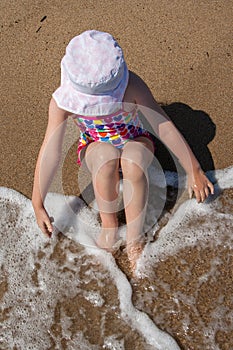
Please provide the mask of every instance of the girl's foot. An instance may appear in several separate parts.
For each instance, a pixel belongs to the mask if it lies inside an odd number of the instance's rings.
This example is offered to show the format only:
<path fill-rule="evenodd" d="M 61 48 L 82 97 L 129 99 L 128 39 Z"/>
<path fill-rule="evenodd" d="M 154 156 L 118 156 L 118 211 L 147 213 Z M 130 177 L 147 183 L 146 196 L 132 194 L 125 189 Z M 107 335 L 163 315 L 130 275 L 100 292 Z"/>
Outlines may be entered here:
<path fill-rule="evenodd" d="M 117 241 L 117 234 L 118 228 L 114 227 L 115 228 L 103 228 L 102 226 L 101 231 L 96 241 L 96 243 L 98 247 L 107 251 L 111 253 L 114 253 L 117 249 L 116 245 Z"/>
<path fill-rule="evenodd" d="M 130 269 L 133 274 L 135 273 L 136 267 L 137 262 L 141 255 L 145 245 L 145 243 L 143 239 L 138 239 L 140 240 L 135 240 L 127 244 L 126 250 L 127 250 L 128 259 L 130 264 Z"/>

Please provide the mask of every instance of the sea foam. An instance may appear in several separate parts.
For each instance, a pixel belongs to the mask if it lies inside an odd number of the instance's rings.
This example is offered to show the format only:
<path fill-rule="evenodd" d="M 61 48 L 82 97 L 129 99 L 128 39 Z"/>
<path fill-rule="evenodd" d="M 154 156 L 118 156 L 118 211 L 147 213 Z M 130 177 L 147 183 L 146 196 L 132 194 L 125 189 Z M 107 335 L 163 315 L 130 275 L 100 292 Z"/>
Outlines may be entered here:
<path fill-rule="evenodd" d="M 95 239 L 100 229 L 96 209 L 88 208 L 80 198 L 52 193 L 48 193 L 45 204 L 48 211 L 54 218 L 54 225 L 68 238 L 60 239 L 59 234 L 55 232 L 52 239 L 48 241 L 41 233 L 37 226 L 30 200 L 14 190 L 0 187 L 1 234 L 0 238 L 1 288 L 1 300 L 2 322 L 0 333 L 0 349 L 31 349 L 36 350 L 48 348 L 54 344 L 56 349 L 62 349 L 65 342 L 68 349 L 99 349 L 99 343 L 94 343 L 90 335 L 86 336 L 86 329 L 74 331 L 74 321 L 67 303 L 67 310 L 60 302 L 76 301 L 78 318 L 84 319 L 95 310 L 94 316 L 99 313 L 102 348 L 109 349 L 125 349 L 125 339 L 117 334 L 107 335 L 105 318 L 110 308 L 116 318 L 132 329 L 140 333 L 145 341 L 143 349 L 170 350 L 180 349 L 175 340 L 165 332 L 161 331 L 146 313 L 138 310 L 132 303 L 132 287 L 125 274 L 120 270 L 111 254 L 101 250 L 95 246 Z M 154 242 L 146 245 L 137 267 L 137 278 L 150 277 L 154 267 L 160 260 L 177 253 L 182 248 L 213 241 L 232 248 L 232 212 L 227 206 L 221 207 L 221 203 L 216 196 L 203 204 L 197 204 L 194 199 L 186 201 L 179 206 L 175 213 L 169 215 L 167 224 L 163 227 L 156 226 L 156 221 L 152 218 L 154 225 L 153 230 L 158 229 L 159 233 Z M 233 167 L 208 174 L 215 179 L 215 192 L 233 187 Z M 108 295 L 103 292 L 109 284 L 115 286 L 117 293 L 110 307 Z M 200 284 L 211 276 L 220 262 L 213 259 L 208 274 L 200 276 Z M 213 334 L 215 325 L 205 328 L 206 334 Z M 170 185 L 174 185 L 173 176 L 168 174 Z M 58 318 L 59 329 L 55 329 L 55 322 L 54 318 Z M 71 245 L 72 240 L 82 245 L 75 247 Z M 178 292 L 174 297 L 179 302 L 181 296 Z M 151 290 L 156 297 L 156 287 L 151 286 Z M 125 228 L 122 228 L 122 237 L 125 238 Z M 188 326 L 190 322 L 188 317 L 184 322 Z M 219 223 L 221 223 L 221 237 L 219 233 Z M 153 216 L 153 207 L 149 213 Z M 158 315 L 158 320 L 163 315 Z M 191 298 L 188 303 L 192 304 Z"/>

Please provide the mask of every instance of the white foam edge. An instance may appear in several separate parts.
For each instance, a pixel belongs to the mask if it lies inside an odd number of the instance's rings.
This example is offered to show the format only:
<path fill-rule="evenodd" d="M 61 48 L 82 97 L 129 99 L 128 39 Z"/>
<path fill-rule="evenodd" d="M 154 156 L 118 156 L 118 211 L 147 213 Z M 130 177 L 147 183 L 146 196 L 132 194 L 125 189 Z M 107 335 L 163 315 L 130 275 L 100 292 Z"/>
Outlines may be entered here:
<path fill-rule="evenodd" d="M 180 250 L 181 246 L 192 247 L 200 243 L 210 239 L 210 231 L 205 226 L 201 226 L 195 229 L 195 235 L 191 228 L 184 231 L 182 230 L 182 226 L 185 221 L 190 219 L 194 214 L 200 216 L 208 216 L 214 211 L 215 218 L 220 222 L 224 220 L 230 223 L 233 223 L 233 215 L 228 213 L 222 213 L 215 210 L 213 198 L 205 203 L 197 203 L 196 199 L 188 200 L 181 204 L 175 213 L 175 214 L 170 217 L 168 223 L 161 229 L 157 238 L 153 243 L 148 243 L 145 247 L 142 255 L 138 261 L 136 273 L 138 277 L 142 278 L 146 276 L 148 277 L 148 271 L 145 271 L 145 266 L 148 266 L 148 262 L 152 259 L 154 264 L 166 255 L 174 255 Z M 227 181 L 220 181 L 220 185 L 224 184 L 225 188 L 231 188 L 233 178 L 229 177 L 228 176 Z M 231 247 L 233 242 L 230 232 L 227 242 L 228 246 Z M 214 237 L 214 228 L 210 227 L 212 232 L 211 237 Z M 219 185 L 218 183 L 214 186 L 217 188 L 216 193 Z M 226 173 L 227 177 L 230 173 Z M 217 236 L 218 232 L 216 232 Z"/>
<path fill-rule="evenodd" d="M 175 172 L 167 171 L 164 172 L 156 167 L 152 164 L 149 168 L 148 171 L 152 184 L 159 187 L 163 188 L 167 186 L 185 188 L 187 187 L 186 182 L 186 175 L 182 174 L 181 175 Z M 233 166 L 229 166 L 229 167 L 222 169 L 206 171 L 206 175 L 213 184 L 217 184 L 220 189 L 224 189 L 231 188 L 233 185 L 232 183 L 233 179 Z"/>
<path fill-rule="evenodd" d="M 93 247 L 93 242 L 88 241 L 84 246 L 88 254 L 93 254 L 97 255 L 105 267 L 110 273 L 117 287 L 119 295 L 120 305 L 122 317 L 128 319 L 132 326 L 138 330 L 145 338 L 148 344 L 155 346 L 159 350 L 173 350 L 180 349 L 174 339 L 166 333 L 159 329 L 146 314 L 136 309 L 131 302 L 132 292 L 131 286 L 123 272 L 117 267 L 114 259 L 109 253 L 101 251 L 102 250 Z M 17 204 L 24 204 L 24 209 L 31 212 L 32 208 L 31 201 L 17 191 L 3 187 L 0 187 L 0 196 Z M 225 169 L 212 172 L 209 173 L 209 176 L 215 178 L 220 188 L 224 189 L 232 187 L 233 171 L 233 166 Z M 54 199 L 62 196 L 63 195 L 52 194 L 48 194 L 47 199 L 47 205 L 54 209 Z M 69 231 L 71 224 L 68 217 L 66 217 L 66 229 Z M 164 231 L 169 229 L 169 225 L 172 227 L 175 224 L 171 222 L 164 228 Z M 150 253 L 146 250 L 149 249 L 148 245 L 144 253 Z M 195 200 L 189 201 L 193 204 Z M 161 230 L 160 235 L 163 234 L 163 230 Z M 179 210 L 182 211 L 182 204 Z M 78 236 L 74 238 L 78 241 Z M 80 201 L 78 204 L 83 205 Z M 70 197 L 71 201 L 74 197 Z M 73 215 L 73 209 L 71 214 Z M 56 205 L 58 204 L 56 200 Z"/>
<path fill-rule="evenodd" d="M 146 314 L 136 309 L 133 305 L 131 300 L 132 296 L 132 290 L 130 284 L 125 275 L 117 266 L 115 261 L 111 254 L 97 248 L 90 239 L 90 235 L 82 235 L 81 240 L 88 255 L 89 253 L 97 257 L 110 274 L 117 288 L 119 297 L 121 313 L 122 317 L 145 338 L 146 342 L 157 350 L 176 350 L 180 349 L 174 339 L 166 333 L 160 330 Z M 32 208 L 31 201 L 15 190 L 0 187 L 0 194 L 1 198 L 8 200 L 19 205 L 23 205 L 24 209 L 32 213 Z M 46 201 L 47 208 L 53 209 L 53 214 L 58 215 L 64 208 L 64 204 L 67 209 L 68 208 L 67 203 L 73 200 L 74 197 L 65 198 L 61 195 L 52 193 L 48 193 Z M 68 236 L 73 236 L 73 239 L 80 243 L 80 236 L 76 235 L 70 234 L 70 223 L 66 228 Z M 71 209 L 70 214 L 73 221 L 73 210 Z M 77 222 L 73 223 L 77 228 Z M 80 205 L 82 206 L 82 203 L 78 201 Z M 63 212 L 63 215 L 67 213 Z M 79 220 L 76 216 L 77 221 Z"/>
<path fill-rule="evenodd" d="M 188 213 L 186 203 L 183 203 L 177 211 L 175 216 L 171 218 L 167 225 L 163 228 L 161 230 L 158 237 L 155 242 L 146 245 L 143 252 L 142 256 L 139 260 L 137 266 L 137 270 L 138 276 L 142 277 L 147 274 L 143 273 L 145 264 L 148 263 L 148 256 L 153 256 L 153 262 L 159 262 L 161 258 L 166 254 L 172 255 L 178 252 L 181 248 L 181 244 L 186 247 L 191 247 L 196 245 L 197 243 L 209 238 L 210 234 L 209 231 L 205 232 L 205 229 L 201 229 L 195 230 L 195 236 L 189 230 L 185 233 L 176 235 L 174 234 L 175 228 L 182 224 L 182 220 L 185 220 L 187 216 L 191 213 L 193 207 L 196 211 L 196 213 L 200 212 L 207 213 L 206 208 L 201 208 L 200 204 L 197 211 L 197 204 L 195 199 L 191 200 L 191 205 L 189 205 L 189 211 Z M 230 214 L 216 213 L 216 215 L 219 220 L 220 221 L 224 219 L 232 221 L 232 215 Z M 180 216 L 183 216 L 181 221 Z M 231 243 L 229 240 L 229 246 Z"/>
<path fill-rule="evenodd" d="M 233 186 L 233 166 L 226 167 L 228 168 L 212 171 L 207 172 L 207 176 L 209 176 L 210 181 L 216 182 L 220 188 L 221 189 L 225 189 L 232 188 Z"/>
<path fill-rule="evenodd" d="M 125 275 L 117 266 L 115 260 L 111 254 L 96 248 L 86 247 L 88 254 L 94 254 L 101 262 L 104 267 L 108 270 L 110 274 L 113 279 L 118 291 L 121 313 L 122 317 L 128 321 L 132 327 L 136 329 L 141 334 L 142 334 L 148 344 L 153 346 L 157 350 L 180 350 L 180 348 L 174 339 L 167 333 L 159 329 L 148 316 L 148 315 L 140 311 L 133 306 L 132 301 L 132 289 L 130 284 Z"/>
<path fill-rule="evenodd" d="M 24 209 L 31 209 L 31 200 L 29 199 L 19 192 L 13 189 L 5 187 L 0 186 L 0 198 L 7 200 L 8 200 L 13 203 L 18 205 L 23 204 L 24 204 Z"/>

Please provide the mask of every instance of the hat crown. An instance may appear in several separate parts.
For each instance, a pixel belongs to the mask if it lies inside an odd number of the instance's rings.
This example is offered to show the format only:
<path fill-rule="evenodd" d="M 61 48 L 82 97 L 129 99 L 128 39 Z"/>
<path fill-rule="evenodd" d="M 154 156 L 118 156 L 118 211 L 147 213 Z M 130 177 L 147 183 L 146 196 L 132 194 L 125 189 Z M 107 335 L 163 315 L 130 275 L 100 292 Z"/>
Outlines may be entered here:
<path fill-rule="evenodd" d="M 93 116 L 107 115 L 115 112 L 119 105 L 123 100 L 128 83 L 129 77 L 129 72 L 123 56 L 123 51 L 114 38 L 110 34 L 93 30 L 89 30 L 73 38 L 68 45 L 66 49 L 66 53 L 61 62 L 61 86 L 53 93 L 53 97 L 59 107 L 72 113 L 80 115 Z"/>
<path fill-rule="evenodd" d="M 113 36 L 108 33 L 93 30 L 89 30 L 73 38 L 68 45 L 66 49 L 66 53 L 62 61 L 62 63 L 72 83 L 77 90 L 90 89 L 90 93 L 99 93 L 104 92 L 105 88 L 109 85 L 109 88 L 115 88 L 122 77 L 125 65 L 123 52 L 121 48 L 113 37 Z"/>

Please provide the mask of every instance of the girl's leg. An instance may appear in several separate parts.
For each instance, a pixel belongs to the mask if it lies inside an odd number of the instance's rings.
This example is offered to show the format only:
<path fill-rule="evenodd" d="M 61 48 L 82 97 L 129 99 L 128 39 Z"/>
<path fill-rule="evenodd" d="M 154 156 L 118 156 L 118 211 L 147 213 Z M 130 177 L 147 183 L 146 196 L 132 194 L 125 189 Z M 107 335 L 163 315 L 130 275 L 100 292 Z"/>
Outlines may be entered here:
<path fill-rule="evenodd" d="M 153 145 L 151 141 L 144 137 L 139 137 L 133 141 L 130 141 L 124 146 L 121 158 L 121 164 L 123 176 L 123 194 L 125 209 L 127 228 L 127 252 L 133 268 L 142 250 L 144 238 L 143 233 L 143 227 L 147 205 L 148 193 L 148 178 L 147 169 L 153 158 Z"/>
<path fill-rule="evenodd" d="M 107 143 L 93 142 L 87 148 L 85 154 L 85 162 L 92 175 L 93 186 L 96 200 L 100 214 L 102 225 L 100 234 L 97 240 L 97 244 L 102 248 L 104 248 L 110 251 L 116 240 L 116 234 L 118 229 L 117 212 L 117 204 L 119 181 L 119 162 L 120 152 L 113 146 Z"/>

